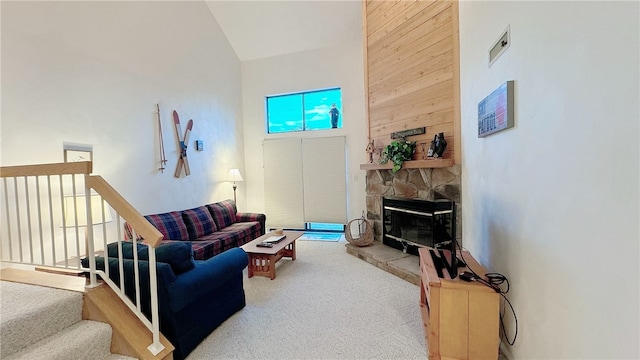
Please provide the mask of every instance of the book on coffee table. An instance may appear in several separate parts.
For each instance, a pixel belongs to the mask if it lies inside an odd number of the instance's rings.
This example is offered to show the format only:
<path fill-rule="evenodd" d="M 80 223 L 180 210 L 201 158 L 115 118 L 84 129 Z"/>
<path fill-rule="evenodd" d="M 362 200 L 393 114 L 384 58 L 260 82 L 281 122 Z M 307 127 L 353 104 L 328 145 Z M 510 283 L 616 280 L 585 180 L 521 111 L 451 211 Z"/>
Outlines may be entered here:
<path fill-rule="evenodd" d="M 277 243 L 286 238 L 286 235 L 273 235 L 275 236 L 271 236 L 263 241 L 263 242 L 268 243 Z"/>

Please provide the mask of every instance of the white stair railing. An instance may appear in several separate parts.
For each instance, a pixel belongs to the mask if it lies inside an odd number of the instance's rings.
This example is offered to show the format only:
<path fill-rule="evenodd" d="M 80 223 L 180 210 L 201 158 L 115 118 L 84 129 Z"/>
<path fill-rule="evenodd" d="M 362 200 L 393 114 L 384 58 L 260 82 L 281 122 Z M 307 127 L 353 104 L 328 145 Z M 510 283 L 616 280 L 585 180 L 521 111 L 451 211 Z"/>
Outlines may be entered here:
<path fill-rule="evenodd" d="M 140 303 L 139 273 L 135 275 L 136 299 L 129 299 L 125 293 L 122 252 L 118 253 L 121 287 L 110 279 L 106 245 L 117 241 L 119 250 L 122 244 L 122 221 L 128 222 L 134 232 L 133 241 L 137 242 L 138 234 L 150 248 L 156 248 L 163 235 L 154 227 L 100 176 L 91 175 L 92 162 L 63 163 L 0 167 L 0 214 L 0 259 L 3 263 L 32 266 L 43 266 L 86 271 L 90 274 L 88 287 L 97 286 L 97 275 L 102 278 L 152 332 L 154 341 L 147 348 L 155 356 L 165 348 L 160 342 L 155 251 L 149 251 L 149 278 L 151 299 L 150 320 L 143 314 Z M 97 270 L 95 255 L 104 252 L 105 271 Z M 137 246 L 133 246 L 135 264 L 134 269 L 138 269 Z M 89 267 L 82 267 L 81 258 L 87 258 Z M 114 222 L 109 207 L 115 211 Z"/>

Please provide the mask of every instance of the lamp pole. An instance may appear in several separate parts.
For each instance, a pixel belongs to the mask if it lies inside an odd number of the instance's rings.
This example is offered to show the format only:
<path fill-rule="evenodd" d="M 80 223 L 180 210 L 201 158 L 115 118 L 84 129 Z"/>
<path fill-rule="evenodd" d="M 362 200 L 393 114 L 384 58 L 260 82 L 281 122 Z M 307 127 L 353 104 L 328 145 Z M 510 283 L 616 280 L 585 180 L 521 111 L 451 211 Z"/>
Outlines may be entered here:
<path fill-rule="evenodd" d="M 237 185 L 234 180 L 233 187 L 234 197 L 234 201 L 237 205 L 236 194 Z"/>
<path fill-rule="evenodd" d="M 232 181 L 233 183 L 234 201 L 237 204 L 236 192 L 237 188 L 237 183 L 235 182 L 244 181 L 244 180 L 241 175 L 239 169 L 230 169 L 228 175 L 228 181 Z"/>

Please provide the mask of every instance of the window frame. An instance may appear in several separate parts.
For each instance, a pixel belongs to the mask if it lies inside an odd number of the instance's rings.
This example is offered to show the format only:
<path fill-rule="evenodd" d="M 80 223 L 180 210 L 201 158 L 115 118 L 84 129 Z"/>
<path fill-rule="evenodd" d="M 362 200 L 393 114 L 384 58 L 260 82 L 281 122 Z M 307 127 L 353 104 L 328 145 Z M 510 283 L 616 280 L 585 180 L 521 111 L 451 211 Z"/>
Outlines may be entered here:
<path fill-rule="evenodd" d="M 323 130 L 328 130 L 341 129 L 344 125 L 342 119 L 342 88 L 338 86 L 334 87 L 287 93 L 270 95 L 265 96 L 265 133 L 268 135 L 272 135 L 292 133 L 305 132 Z M 334 90 L 339 90 L 339 100 L 335 102 L 339 111 L 338 126 L 337 128 L 332 128 L 330 124 L 328 128 L 315 128 L 309 129 L 307 122 L 311 119 L 307 119 L 307 113 L 305 107 L 305 95 L 318 93 L 321 92 L 333 91 Z M 300 103 L 302 121 L 302 125 L 301 129 L 293 130 L 271 132 L 271 122 L 269 108 L 269 100 L 275 98 L 279 98 L 293 96 L 299 96 L 301 97 L 301 105 Z"/>

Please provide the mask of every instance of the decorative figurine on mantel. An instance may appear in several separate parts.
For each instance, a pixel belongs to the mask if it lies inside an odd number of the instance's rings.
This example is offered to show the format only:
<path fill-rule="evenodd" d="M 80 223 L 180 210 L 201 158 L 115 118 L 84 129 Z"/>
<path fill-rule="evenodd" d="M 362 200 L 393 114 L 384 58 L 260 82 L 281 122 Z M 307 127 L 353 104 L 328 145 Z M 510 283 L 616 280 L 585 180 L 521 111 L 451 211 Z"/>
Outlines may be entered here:
<path fill-rule="evenodd" d="M 373 155 L 376 151 L 374 144 L 374 140 L 372 138 L 368 144 L 366 148 L 366 152 L 368 155 L 369 159 L 369 163 L 373 163 Z"/>
<path fill-rule="evenodd" d="M 433 136 L 435 138 L 432 140 L 426 157 L 441 158 L 446 148 L 447 143 L 444 136 L 443 132 Z"/>
<path fill-rule="evenodd" d="M 443 132 L 439 132 L 436 143 L 436 147 L 434 157 L 441 158 L 446 148 L 447 144 Z"/>
<path fill-rule="evenodd" d="M 434 139 L 432 140 L 428 149 L 427 156 L 429 158 L 435 157 L 434 156 L 434 152 L 435 154 L 437 136 L 435 135 L 434 134 Z"/>

